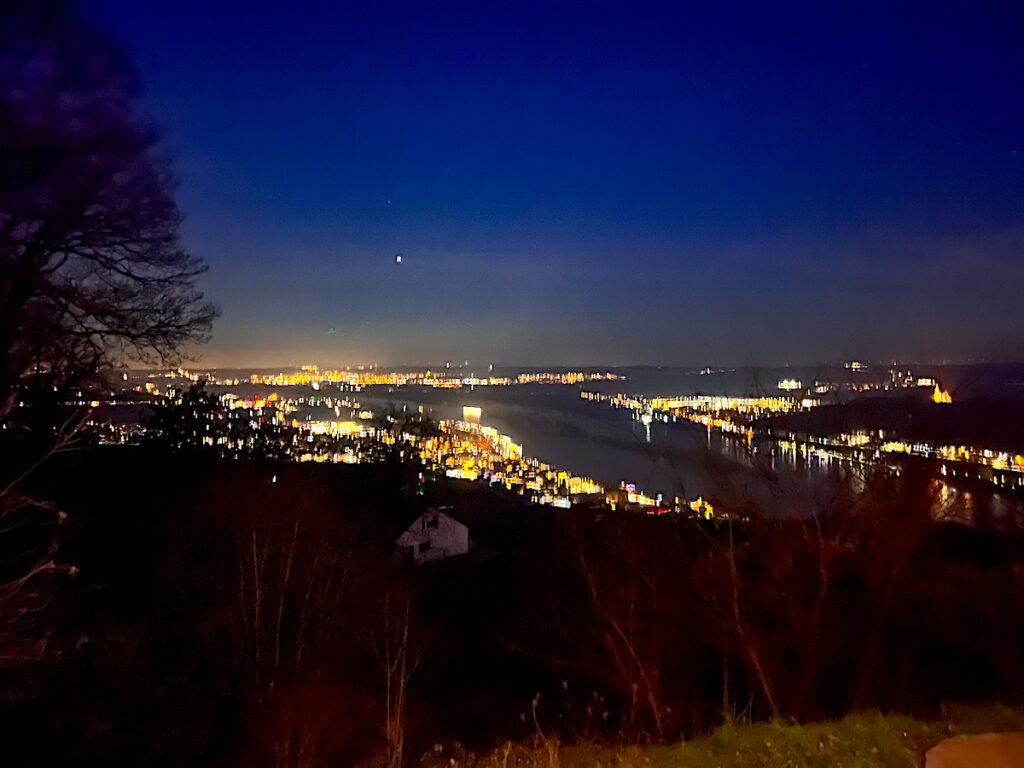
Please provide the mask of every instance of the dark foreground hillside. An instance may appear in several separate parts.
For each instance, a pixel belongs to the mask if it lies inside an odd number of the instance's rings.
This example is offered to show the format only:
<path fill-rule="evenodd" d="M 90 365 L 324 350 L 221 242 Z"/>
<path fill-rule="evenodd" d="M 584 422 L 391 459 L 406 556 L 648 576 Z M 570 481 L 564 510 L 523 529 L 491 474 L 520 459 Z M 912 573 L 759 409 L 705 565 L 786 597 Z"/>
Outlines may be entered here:
<path fill-rule="evenodd" d="M 56 535 L 60 560 L 75 564 L 77 575 L 55 586 L 43 620 L 52 628 L 47 658 L 4 671 L 0 720 L 6 765 L 259 765 L 344 764 L 384 753 L 397 734 L 384 728 L 399 689 L 387 660 L 406 659 L 400 746 L 407 761 L 456 741 L 483 753 L 507 740 L 559 737 L 562 741 L 671 741 L 709 731 L 727 715 L 812 721 L 872 706 L 933 719 L 946 701 L 1014 702 L 1024 689 L 1024 542 L 1014 537 L 928 521 L 912 478 L 873 487 L 872 498 L 841 501 L 818 523 L 751 522 L 730 526 L 594 512 L 539 509 L 474 485 L 441 483 L 416 496 L 415 476 L 402 468 L 232 461 L 109 447 L 59 456 L 34 477 L 33 493 L 68 513 Z M 420 566 L 395 566 L 394 540 L 426 507 L 440 505 L 470 528 L 471 554 Z"/>

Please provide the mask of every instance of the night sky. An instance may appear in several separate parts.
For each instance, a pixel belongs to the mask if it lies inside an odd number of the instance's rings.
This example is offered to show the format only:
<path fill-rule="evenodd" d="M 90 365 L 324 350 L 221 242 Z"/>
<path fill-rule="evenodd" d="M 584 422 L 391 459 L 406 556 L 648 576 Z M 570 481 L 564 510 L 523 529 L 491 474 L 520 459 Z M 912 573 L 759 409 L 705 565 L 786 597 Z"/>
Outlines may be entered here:
<path fill-rule="evenodd" d="M 179 177 L 186 246 L 211 266 L 203 286 L 224 312 L 202 359 L 208 365 L 389 364 L 471 360 L 475 364 L 777 364 L 846 359 L 1019 359 L 1024 353 L 1024 16 L 1013 4 L 923 3 L 917 8 L 844 4 L 604 4 L 316 2 L 273 3 L 88 0 L 82 10 L 128 50 L 145 83 L 141 111 L 161 124 Z"/>

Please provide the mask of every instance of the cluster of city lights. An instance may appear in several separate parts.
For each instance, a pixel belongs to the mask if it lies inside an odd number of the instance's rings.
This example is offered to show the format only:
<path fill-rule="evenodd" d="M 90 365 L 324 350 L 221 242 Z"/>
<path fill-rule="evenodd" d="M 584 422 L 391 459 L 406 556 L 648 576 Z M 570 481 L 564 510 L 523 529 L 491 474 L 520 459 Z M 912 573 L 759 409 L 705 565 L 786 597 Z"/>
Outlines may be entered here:
<path fill-rule="evenodd" d="M 250 378 L 251 383 L 278 387 L 299 386 L 309 386 L 317 389 L 325 384 L 343 385 L 355 389 L 372 386 L 421 386 L 433 388 L 454 388 L 484 386 L 510 386 L 516 384 L 575 384 L 594 381 L 623 380 L 622 376 L 608 372 L 556 372 L 522 373 L 513 378 L 501 376 L 465 374 L 446 368 L 442 371 L 429 370 L 408 372 L 358 368 L 341 370 L 323 370 L 314 365 L 307 365 L 297 371 L 263 374 L 253 373 Z"/>
<path fill-rule="evenodd" d="M 967 481 L 984 481 L 1004 490 L 1024 490 L 1024 455 L 1005 451 L 961 445 L 943 445 L 924 440 L 910 441 L 887 437 L 885 431 L 874 432 L 862 431 L 821 436 L 799 436 L 789 432 L 779 437 L 778 444 L 781 450 L 793 457 L 812 458 L 823 461 L 854 461 L 861 464 L 872 464 L 906 458 L 915 458 L 938 463 L 938 472 L 945 478 Z"/>
<path fill-rule="evenodd" d="M 406 432 L 398 436 L 360 421 L 323 420 L 292 421 L 293 425 L 310 445 L 295 456 L 300 461 L 357 463 L 373 459 L 376 454 L 372 447 L 373 443 L 394 444 L 399 437 L 411 446 L 426 469 L 450 478 L 484 482 L 528 498 L 531 502 L 565 508 L 581 502 L 604 504 L 613 509 L 644 511 L 653 515 L 674 511 L 710 519 L 714 514 L 713 503 L 703 498 L 688 501 L 676 497 L 671 505 L 660 496 L 652 497 L 638 490 L 634 484 L 624 482 L 614 488 L 608 488 L 591 478 L 577 475 L 526 455 L 521 444 L 494 428 L 481 424 L 482 408 L 467 405 L 463 410 L 463 419 L 438 421 L 436 434 L 425 436 Z M 314 439 L 323 436 L 340 439 L 341 443 L 314 444 Z"/>
<path fill-rule="evenodd" d="M 366 368 L 327 371 L 311 365 L 295 371 L 250 376 L 250 383 L 279 388 L 286 393 L 239 395 L 229 392 L 218 395 L 231 423 L 247 424 L 252 430 L 279 430 L 281 455 L 300 461 L 358 463 L 378 460 L 381 450 L 404 440 L 426 467 L 448 477 L 487 482 L 540 503 L 568 507 L 576 500 L 600 500 L 615 509 L 639 509 L 655 513 L 678 511 L 711 518 L 714 506 L 706 499 L 687 500 L 650 497 L 628 482 L 612 488 L 524 455 L 522 445 L 481 422 L 481 409 L 467 406 L 461 420 L 440 421 L 436 435 L 395 434 L 374 424 L 374 414 L 342 392 L 321 390 L 325 383 L 355 390 L 374 385 L 444 387 L 550 384 L 574 385 L 623 379 L 617 373 L 580 371 L 519 373 L 513 377 L 461 376 L 452 371 L 397 372 Z M 764 420 L 774 416 L 810 411 L 822 403 L 808 394 L 821 388 L 820 381 L 806 389 L 798 379 L 780 380 L 779 387 L 794 394 L 751 397 L 700 395 L 656 397 L 581 391 L 581 399 L 630 410 L 642 424 L 686 420 L 751 443 L 756 439 L 769 441 L 794 458 L 886 464 L 895 467 L 905 457 L 935 461 L 943 477 L 988 481 L 1001 489 L 1024 490 L 1024 455 L 965 445 L 938 445 L 925 441 L 905 441 L 878 431 L 813 436 L 768 430 Z M 232 387 L 240 380 L 180 369 L 154 376 L 131 389 L 158 402 L 182 404 L 181 384 L 161 385 L 159 378 Z M 935 405 L 949 405 L 953 396 L 932 377 L 915 376 L 910 370 L 891 368 L 888 382 L 856 385 L 886 388 L 930 388 Z M 112 443 L 137 442 L 146 429 L 141 424 L 115 424 L 95 422 L 103 440 Z M 200 440 L 230 452 L 252 447 L 253 435 L 214 435 L 215 431 Z M 332 408 L 334 419 L 302 421 L 285 417 L 306 406 Z M 108 401 L 82 402 L 94 408 L 121 402 L 113 392 Z M 307 390 L 288 395 L 288 387 L 311 387 Z M 853 371 L 866 370 L 860 363 L 846 366 Z"/>
<path fill-rule="evenodd" d="M 685 419 L 702 425 L 709 429 L 752 439 L 755 433 L 752 423 L 760 418 L 812 409 L 820 404 L 818 400 L 811 398 L 773 397 L 756 397 L 752 398 L 700 395 L 665 398 L 648 398 L 619 394 L 609 395 L 597 392 L 581 391 L 581 398 L 588 401 L 606 403 L 616 408 L 624 408 L 633 411 L 641 422 L 648 425 L 656 418 L 662 421 Z"/>
<path fill-rule="evenodd" d="M 864 464 L 882 463 L 896 467 L 895 461 L 908 457 L 937 462 L 941 476 L 963 480 L 987 481 L 1001 490 L 1024 490 L 1024 455 L 980 447 L 957 445 L 938 445 L 928 441 L 908 441 L 887 437 L 885 433 L 861 431 L 820 436 L 799 436 L 790 432 L 782 433 L 769 431 L 760 420 L 771 416 L 811 410 L 819 406 L 821 401 L 808 397 L 737 397 L 701 395 L 655 398 L 581 391 L 581 399 L 631 410 L 642 423 L 650 425 L 653 420 L 688 420 L 724 434 L 743 438 L 749 443 L 756 438 L 773 442 L 787 455 L 826 461 L 853 461 Z M 894 387 L 932 387 L 931 401 L 938 405 L 952 404 L 952 395 L 930 377 L 915 377 L 909 370 L 892 379 Z M 785 389 L 798 389 L 787 382 Z"/>

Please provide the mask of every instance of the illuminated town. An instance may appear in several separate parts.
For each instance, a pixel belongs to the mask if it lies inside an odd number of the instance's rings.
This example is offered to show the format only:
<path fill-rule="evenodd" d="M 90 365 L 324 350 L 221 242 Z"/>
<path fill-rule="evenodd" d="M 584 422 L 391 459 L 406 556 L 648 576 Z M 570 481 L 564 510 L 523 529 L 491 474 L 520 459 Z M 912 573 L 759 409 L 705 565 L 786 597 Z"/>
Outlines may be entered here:
<path fill-rule="evenodd" d="M 377 387 L 472 388 L 478 386 L 556 385 L 578 387 L 589 383 L 622 381 L 626 377 L 612 372 L 513 372 L 508 375 L 479 377 L 455 372 L 330 369 L 310 365 L 294 371 L 240 377 L 182 370 L 150 375 L 129 387 L 128 394 L 157 403 L 181 403 L 185 384 L 214 386 L 224 413 L 209 418 L 224 419 L 231 429 L 212 428 L 202 442 L 227 454 L 252 451 L 257 441 L 270 442 L 281 457 L 303 462 L 356 464 L 377 461 L 386 450 L 409 451 L 422 465 L 425 474 L 483 483 L 538 503 L 560 507 L 587 504 L 654 513 L 678 512 L 706 517 L 727 514 L 711 500 L 671 498 L 648 494 L 626 480 L 613 487 L 549 464 L 525 452 L 522 444 L 486 424 L 480 407 L 465 406 L 462 419 L 441 419 L 430 435 L 403 430 L 394 415 L 377 413 L 360 402 L 355 393 Z M 649 430 L 651 424 L 686 421 L 742 442 L 751 453 L 767 451 L 793 461 L 887 466 L 896 470 L 908 459 L 932 462 L 939 476 L 952 483 L 983 482 L 1002 491 L 1024 491 L 1024 455 L 983 447 L 906 440 L 884 430 L 810 434 L 777 428 L 775 418 L 814 411 L 822 405 L 822 393 L 847 388 L 854 397 L 865 391 L 897 389 L 930 390 L 934 406 L 951 405 L 953 396 L 933 378 L 894 368 L 886 381 L 833 385 L 826 390 L 819 381 L 805 388 L 798 380 L 780 380 L 780 388 L 793 394 L 746 397 L 704 394 L 659 397 L 580 390 L 580 400 L 626 410 Z M 114 424 L 97 419 L 92 425 L 107 443 L 131 443 L 139 441 L 147 427 L 130 419 Z M 79 403 L 94 408 L 126 403 L 125 394 L 110 393 L 110 400 Z M 327 409 L 327 417 L 298 416 L 313 409 Z M 273 389 L 237 394 L 246 385 Z M 867 367 L 857 362 L 846 369 L 858 373 Z M 414 416 L 423 419 L 423 406 Z"/>
<path fill-rule="evenodd" d="M 881 464 L 898 470 L 905 459 L 919 459 L 933 463 L 941 477 L 951 480 L 983 482 L 1002 490 L 1024 490 L 1024 454 L 978 446 L 941 444 L 930 441 L 901 439 L 884 430 L 818 435 L 805 434 L 773 428 L 771 417 L 810 411 L 822 405 L 819 399 L 808 397 L 736 397 L 701 395 L 666 398 L 646 398 L 638 396 L 581 391 L 582 400 L 631 410 L 636 419 L 649 426 L 653 421 L 670 422 L 682 419 L 704 426 L 708 431 L 742 439 L 748 444 L 755 443 L 773 445 L 788 458 L 842 463 Z M 934 405 L 943 406 L 952 404 L 952 395 L 929 377 L 916 378 L 909 375 L 901 379 L 904 388 L 932 388 L 930 399 Z"/>
<path fill-rule="evenodd" d="M 427 472 L 436 472 L 453 479 L 481 482 L 527 498 L 531 502 L 565 508 L 578 504 L 605 505 L 614 510 L 633 510 L 657 514 L 685 512 L 706 518 L 714 516 L 714 508 L 711 502 L 700 497 L 690 500 L 675 498 L 670 502 L 660 496 L 652 497 L 637 489 L 635 484 L 622 482 L 619 487 L 608 488 L 589 477 L 578 476 L 525 454 L 522 445 L 495 429 L 481 423 L 482 408 L 466 406 L 461 420 L 440 420 L 437 424 L 437 434 L 425 436 L 405 431 L 396 436 L 390 429 L 354 421 L 323 421 L 291 422 L 298 432 L 294 458 L 299 461 L 358 463 L 375 457 L 377 443 L 392 444 L 398 439 L 409 444 Z M 348 439 L 348 444 L 339 449 L 336 444 L 315 442 L 323 436 Z M 373 419 L 372 414 L 363 411 L 362 417 Z M 392 416 L 384 419 L 397 420 Z"/>
<path fill-rule="evenodd" d="M 574 385 L 596 381 L 621 381 L 625 377 L 611 373 L 555 372 L 521 373 L 509 378 L 439 377 L 432 372 L 356 371 L 321 370 L 311 365 L 294 372 L 251 376 L 250 383 L 287 390 L 300 387 L 305 394 L 283 395 L 276 390 L 265 394 L 242 396 L 228 390 L 214 396 L 224 410 L 210 412 L 207 417 L 220 423 L 206 425 L 200 443 L 231 456 L 249 451 L 259 442 L 272 441 L 275 456 L 301 462 L 357 464 L 379 460 L 382 452 L 404 443 L 422 464 L 424 472 L 461 480 L 481 482 L 540 504 L 566 508 L 576 504 L 595 504 L 617 510 L 639 510 L 657 514 L 683 512 L 709 518 L 715 513 L 712 503 L 705 499 L 667 499 L 646 494 L 634 484 L 623 481 L 616 487 L 607 487 L 594 480 L 550 465 L 525 453 L 520 443 L 481 422 L 482 408 L 465 406 L 462 420 L 443 419 L 436 422 L 436 434 L 423 435 L 403 430 L 394 414 L 378 414 L 344 392 L 377 386 L 412 386 L 454 388 L 477 385 L 512 386 L 519 384 Z M 134 385 L 132 393 L 152 398 L 154 404 L 183 404 L 187 384 L 232 388 L 242 383 L 238 377 L 210 376 L 180 369 Z M 114 444 L 136 443 L 146 432 L 145 424 L 94 419 L 90 423 L 104 442 Z M 293 418 L 299 409 L 328 408 L 335 418 Z M 110 401 L 81 403 L 93 407 L 125 404 L 112 393 Z M 678 404 L 655 401 L 657 408 L 666 410 Z M 327 384 L 338 388 L 338 394 L 329 394 Z M 422 418 L 422 406 L 414 417 Z"/>
<path fill-rule="evenodd" d="M 428 370 L 413 372 L 384 371 L 359 367 L 355 370 L 322 370 L 314 365 L 307 365 L 297 371 L 268 374 L 251 374 L 250 383 L 281 387 L 286 386 L 310 386 L 316 389 L 325 384 L 346 385 L 356 391 L 364 387 L 385 385 L 390 386 L 421 386 L 435 388 L 454 388 L 484 386 L 510 386 L 516 384 L 577 384 L 586 382 L 622 380 L 624 377 L 611 373 L 557 372 L 522 373 L 514 377 L 462 375 L 447 368 L 442 371 Z M 205 375 L 192 372 L 181 372 L 194 381 Z"/>
<path fill-rule="evenodd" d="M 665 398 L 648 398 L 618 394 L 612 395 L 581 390 L 581 398 L 587 401 L 608 404 L 615 408 L 631 409 L 643 423 L 649 424 L 654 420 L 666 422 L 684 419 L 727 434 L 743 436 L 751 440 L 755 433 L 753 426 L 756 420 L 769 416 L 808 410 L 818 406 L 820 401 L 810 398 L 766 397 L 737 397 L 700 395 Z"/>

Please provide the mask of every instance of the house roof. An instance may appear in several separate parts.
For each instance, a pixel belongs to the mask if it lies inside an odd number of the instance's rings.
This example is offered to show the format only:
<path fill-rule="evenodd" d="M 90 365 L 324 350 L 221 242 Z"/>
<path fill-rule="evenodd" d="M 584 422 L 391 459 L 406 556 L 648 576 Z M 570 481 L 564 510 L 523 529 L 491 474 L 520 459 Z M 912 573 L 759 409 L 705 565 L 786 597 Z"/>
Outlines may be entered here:
<path fill-rule="evenodd" d="M 530 503 L 518 497 L 510 496 L 477 484 L 465 482 L 438 483 L 424 498 L 425 506 L 414 516 L 407 517 L 404 528 L 396 536 L 408 529 L 427 510 L 437 510 L 467 526 L 474 541 L 478 546 L 493 543 L 507 544 L 519 537 L 529 538 L 541 527 L 553 525 L 558 511 Z"/>

